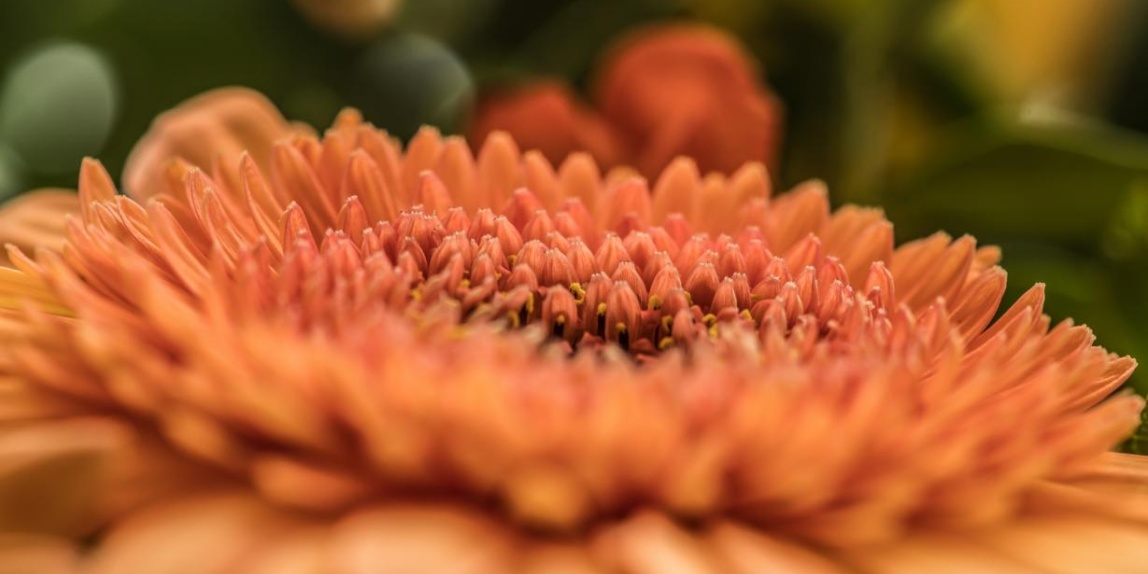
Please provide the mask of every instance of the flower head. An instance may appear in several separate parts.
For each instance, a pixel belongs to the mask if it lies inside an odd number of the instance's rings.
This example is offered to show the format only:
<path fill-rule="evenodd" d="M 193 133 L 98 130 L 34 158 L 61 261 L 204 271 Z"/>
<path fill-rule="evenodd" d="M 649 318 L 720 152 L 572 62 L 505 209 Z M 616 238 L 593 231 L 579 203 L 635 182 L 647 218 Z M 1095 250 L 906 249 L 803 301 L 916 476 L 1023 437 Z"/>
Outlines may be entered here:
<path fill-rule="evenodd" d="M 502 133 L 490 136 L 475 156 L 463 140 L 423 129 L 405 148 L 347 111 L 321 140 L 300 134 L 273 143 L 263 168 L 248 154 L 233 157 L 234 181 L 180 161 L 144 203 L 119 195 L 98 163 L 86 162 L 80 181 L 81 216 L 71 222 L 64 249 L 10 254 L 17 268 L 1 270 L 3 423 L 0 464 L 0 500 L 49 499 L 29 477 L 50 477 L 55 513 L 14 519 L 5 529 L 68 536 L 99 533 L 86 565 L 92 572 L 284 572 L 443 571 L 449 567 L 495 572 L 600 571 L 912 571 L 923 555 L 990 566 L 1086 564 L 1100 558 L 1129 573 L 1142 563 L 1129 549 L 1148 540 L 1148 464 L 1105 451 L 1136 427 L 1141 399 L 1112 395 L 1135 365 L 1094 346 L 1088 329 L 1067 323 L 1051 327 L 1037 286 L 993 321 L 1006 281 L 995 249 L 940 234 L 893 249 L 892 227 L 877 210 L 847 207 L 832 213 L 817 181 L 773 198 L 763 166 L 750 163 L 731 175 L 700 176 L 692 160 L 676 159 L 651 185 L 623 169 L 602 174 L 589 156 L 575 153 L 557 168 Z"/>
<path fill-rule="evenodd" d="M 630 34 L 609 51 L 596 77 L 594 95 L 598 110 L 586 109 L 561 82 L 542 81 L 514 90 L 489 94 L 480 103 L 470 129 L 470 141 L 477 147 L 494 131 L 507 131 L 525 149 L 539 149 L 551 162 L 559 163 L 574 151 L 589 151 L 603 167 L 631 164 L 652 181 L 679 155 L 692 157 L 702 172 L 717 171 L 730 175 L 748 161 L 776 165 L 781 127 L 781 107 L 775 97 L 760 84 L 754 64 L 736 40 L 716 29 L 697 25 L 656 25 Z"/>

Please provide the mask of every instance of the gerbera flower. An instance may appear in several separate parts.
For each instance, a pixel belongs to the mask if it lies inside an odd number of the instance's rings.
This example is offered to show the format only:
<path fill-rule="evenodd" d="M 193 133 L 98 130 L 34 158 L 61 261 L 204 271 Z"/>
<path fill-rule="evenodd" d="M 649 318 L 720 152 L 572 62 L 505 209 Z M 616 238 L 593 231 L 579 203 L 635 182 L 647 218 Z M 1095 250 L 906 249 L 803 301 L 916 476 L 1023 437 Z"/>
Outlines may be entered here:
<path fill-rule="evenodd" d="M 628 164 L 653 181 L 676 155 L 691 156 L 702 172 L 715 171 L 731 174 L 748 161 L 776 165 L 782 121 L 781 104 L 761 82 L 754 62 L 735 38 L 716 28 L 693 24 L 660 24 L 628 33 L 606 55 L 594 78 L 594 109 L 582 104 L 563 82 L 543 79 L 511 90 L 492 91 L 481 98 L 469 129 L 470 142 L 477 147 L 494 131 L 508 131 L 525 149 L 538 149 L 553 163 L 560 163 L 572 152 L 587 151 L 605 168 Z"/>
<path fill-rule="evenodd" d="M 1050 327 L 1038 285 L 993 321 L 1006 281 L 995 249 L 940 234 L 893 249 L 892 226 L 875 210 L 848 206 L 830 214 L 824 188 L 815 181 L 773 198 L 763 166 L 750 163 L 730 176 L 700 174 L 690 159 L 675 160 L 651 185 L 622 169 L 603 174 L 589 157 L 576 153 L 557 168 L 503 134 L 493 134 L 475 155 L 463 140 L 424 129 L 406 147 L 345 111 L 321 140 L 300 134 L 274 143 L 265 169 L 245 154 L 217 160 L 210 171 L 176 160 L 162 188 L 137 190 L 148 202 L 119 195 L 98 162 L 85 162 L 79 188 L 81 214 L 70 222 L 64 248 L 10 253 L 15 268 L 0 270 L 3 346 L 0 358 L 0 526 L 0 558 L 46 571 L 103 573 L 464 572 L 1142 572 L 1148 533 L 1148 463 L 1107 450 L 1136 427 L 1142 399 L 1113 394 L 1135 365 L 1094 345 L 1088 329 L 1068 323 Z M 68 543 L 89 540 L 81 553 Z"/>

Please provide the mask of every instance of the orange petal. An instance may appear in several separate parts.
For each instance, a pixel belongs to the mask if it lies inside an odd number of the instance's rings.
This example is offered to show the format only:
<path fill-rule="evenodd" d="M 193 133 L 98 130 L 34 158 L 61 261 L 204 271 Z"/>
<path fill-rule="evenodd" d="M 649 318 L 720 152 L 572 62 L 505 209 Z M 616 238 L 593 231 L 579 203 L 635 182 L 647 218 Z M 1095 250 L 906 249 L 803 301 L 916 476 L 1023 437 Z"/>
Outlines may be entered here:
<path fill-rule="evenodd" d="M 858 566 L 862 571 L 883 574 L 916 574 L 922 572 L 937 574 L 962 574 L 966 573 L 991 574 L 1040 574 L 1047 571 L 1029 567 L 995 550 L 953 535 L 927 534 L 900 541 L 890 545 L 863 549 L 845 553 L 845 562 Z"/>
<path fill-rule="evenodd" d="M 300 521 L 287 514 L 276 512 L 252 497 L 234 493 L 219 493 L 202 495 L 154 505 L 116 526 L 96 549 L 85 572 L 93 574 L 221 574 L 240 571 L 243 564 L 254 561 L 277 541 L 298 530 Z"/>
<path fill-rule="evenodd" d="M 605 116 L 625 135 L 637 151 L 637 166 L 648 176 L 654 175 L 676 155 L 692 156 L 703 172 L 716 171 L 731 173 L 745 162 L 758 161 L 775 166 L 781 119 L 780 104 L 760 83 L 753 61 L 734 38 L 717 29 L 703 26 L 679 24 L 651 26 L 627 37 L 609 54 L 596 82 L 596 99 Z"/>
<path fill-rule="evenodd" d="M 147 198 L 168 190 L 164 172 L 172 160 L 179 158 L 210 172 L 214 161 L 223 158 L 221 168 L 233 182 L 238 182 L 238 162 L 234 160 L 246 150 L 264 170 L 268 165 L 272 143 L 291 134 L 293 130 L 271 102 L 257 92 L 243 88 L 221 88 L 192 98 L 158 117 L 149 130 L 133 149 L 127 160 L 123 177 L 124 188 L 137 198 Z"/>
<path fill-rule="evenodd" d="M 106 421 L 92 419 L 28 424 L 0 432 L 0 531 L 17 531 L 64 535 L 83 534 L 91 525 L 92 513 L 97 497 L 106 483 L 111 454 L 123 443 L 124 436 L 116 425 Z"/>
<path fill-rule="evenodd" d="M 608 570 L 596 564 L 592 557 L 582 546 L 575 543 L 567 545 L 563 544 L 533 544 L 527 549 L 520 553 L 516 572 L 523 574 L 607 574 Z"/>
<path fill-rule="evenodd" d="M 729 571 L 728 565 L 721 561 L 709 542 L 680 527 L 664 516 L 651 513 L 642 513 L 604 531 L 595 542 L 594 551 L 602 563 L 611 565 L 613 570 L 645 574 L 716 574 Z"/>
<path fill-rule="evenodd" d="M 25 534 L 0 534 L 0 574 L 71 574 L 79 571 L 77 547 L 71 541 Z"/>
<path fill-rule="evenodd" d="M 571 152 L 584 151 L 590 153 L 602 168 L 609 168 L 626 160 L 623 145 L 611 126 L 594 111 L 578 102 L 567 86 L 557 82 L 545 81 L 511 91 L 490 94 L 480 102 L 468 132 L 468 139 L 477 150 L 493 131 L 505 131 L 511 134 L 523 150 L 538 150 L 554 165 L 560 165 Z"/>
<path fill-rule="evenodd" d="M 332 547 L 336 571 L 346 574 L 402 574 L 410 572 L 451 572 L 459 574 L 474 574 L 504 572 L 508 570 L 510 542 L 499 526 L 467 511 L 451 507 L 413 506 L 385 507 L 359 512 L 337 525 L 333 534 Z"/>
<path fill-rule="evenodd" d="M 709 535 L 710 542 L 730 563 L 738 573 L 749 574 L 763 572 L 790 572 L 796 574 L 847 574 L 847 570 L 830 559 L 817 553 L 801 544 L 789 542 L 763 534 L 746 527 L 727 522 L 718 525 Z"/>
<path fill-rule="evenodd" d="M 1142 574 L 1148 566 L 1148 555 L 1144 552 L 1148 545 L 1148 526 L 1104 519 L 1065 516 L 1061 517 L 1040 517 L 997 528 L 978 531 L 971 537 L 979 543 L 1016 561 L 1029 566 L 1035 571 L 1053 574 L 1073 574 L 1085 572 L 1103 572 L 1107 574 Z"/>
<path fill-rule="evenodd" d="M 30 252 L 40 247 L 58 251 L 62 248 L 65 238 L 66 216 L 80 214 L 80 203 L 77 194 L 69 190 L 57 189 L 41 189 L 29 192 L 7 202 L 0 209 L 0 244 L 11 244 L 26 252 Z M 0 260 L 7 262 L 7 255 L 0 256 Z"/>
<path fill-rule="evenodd" d="M 244 562 L 240 571 L 246 574 L 332 574 L 327 564 L 328 527 L 321 526 L 313 529 L 302 529 L 298 532 L 281 537 Z"/>

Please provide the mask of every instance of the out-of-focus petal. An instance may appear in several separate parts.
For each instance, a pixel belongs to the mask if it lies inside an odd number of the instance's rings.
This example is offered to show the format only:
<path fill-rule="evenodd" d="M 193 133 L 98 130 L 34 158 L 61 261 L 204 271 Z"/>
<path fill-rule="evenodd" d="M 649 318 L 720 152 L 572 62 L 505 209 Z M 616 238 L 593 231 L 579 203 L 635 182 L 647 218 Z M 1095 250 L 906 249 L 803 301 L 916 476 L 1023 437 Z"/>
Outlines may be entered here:
<path fill-rule="evenodd" d="M 792 572 L 804 574 L 846 574 L 844 567 L 835 563 L 829 558 L 819 554 L 814 550 L 795 542 L 769 536 L 765 534 L 735 523 L 728 522 L 717 525 L 709 534 L 709 541 L 725 560 L 740 574 L 749 574 L 759 572 Z"/>
<path fill-rule="evenodd" d="M 511 540 L 502 526 L 468 510 L 446 506 L 410 505 L 363 510 L 335 526 L 331 545 L 335 571 L 345 574 L 400 574 L 408 572 L 454 572 L 460 574 L 481 574 L 503 572 L 509 569 Z"/>
<path fill-rule="evenodd" d="M 39 533 L 55 535 L 75 535 L 84 533 L 92 524 L 93 513 L 101 488 L 106 482 L 111 456 L 125 438 L 117 425 L 101 420 L 90 419 L 61 422 L 48 421 L 0 430 L 0 531 Z"/>
<path fill-rule="evenodd" d="M 77 549 L 72 541 L 43 536 L 24 534 L 0 534 L 0 574 L 70 574 L 78 572 Z"/>
<path fill-rule="evenodd" d="M 587 151 L 602 165 L 615 165 L 626 160 L 619 137 L 612 128 L 598 113 L 579 102 L 569 88 L 557 82 L 543 82 L 500 94 L 492 94 L 480 102 L 469 131 L 469 139 L 476 150 L 493 131 L 506 131 L 512 134 L 520 147 L 525 150 L 538 149 L 553 165 L 558 165 L 573 151 Z"/>
<path fill-rule="evenodd" d="M 603 168 L 630 164 L 652 181 L 676 156 L 692 157 L 702 172 L 732 173 L 747 162 L 758 161 L 770 167 L 776 167 L 782 120 L 781 104 L 760 81 L 755 63 L 734 38 L 715 28 L 690 24 L 654 25 L 627 36 L 608 53 L 597 75 L 595 97 L 598 110 L 590 109 L 578 102 L 568 86 L 548 80 L 512 92 L 489 94 L 480 104 L 470 131 L 471 144 L 477 146 L 492 130 L 508 131 L 524 149 L 537 148 L 556 165 L 574 151 L 588 151 Z"/>
<path fill-rule="evenodd" d="M 682 156 L 693 158 L 702 172 L 732 173 L 747 162 L 757 161 L 776 167 L 780 115 L 779 105 L 773 97 L 761 98 L 751 94 L 734 95 L 729 93 L 726 97 L 711 97 L 682 100 L 669 108 L 663 122 L 647 132 L 641 132 L 642 142 L 636 146 L 637 152 L 634 161 L 640 172 L 647 174 L 659 174 L 675 157 Z"/>
<path fill-rule="evenodd" d="M 0 209 L 0 244 L 11 244 L 27 252 L 40 247 L 58 251 L 64 245 L 66 221 L 67 215 L 80 213 L 80 202 L 75 192 L 61 189 L 41 189 L 26 193 L 6 203 Z M 0 261 L 7 262 L 7 254 L 0 255 Z"/>
<path fill-rule="evenodd" d="M 112 530 L 90 559 L 88 572 L 96 574 L 219 574 L 244 571 L 244 562 L 257 562 L 263 553 L 261 549 L 298 531 L 302 523 L 298 519 L 267 506 L 256 498 L 237 493 L 213 493 L 173 500 L 157 504 L 138 513 Z"/>
<path fill-rule="evenodd" d="M 227 184 L 238 181 L 238 156 L 245 150 L 264 169 L 268 164 L 273 142 L 292 134 L 292 127 L 269 100 L 257 92 L 244 88 L 222 88 L 195 97 L 156 118 L 147 134 L 138 142 L 127 159 L 123 177 L 124 188 L 135 197 L 142 199 L 168 191 L 168 172 L 177 158 L 210 172 L 217 160 L 224 160 L 220 166 Z"/>
<path fill-rule="evenodd" d="M 656 513 L 642 513 L 601 532 L 594 544 L 594 550 L 601 563 L 611 565 L 611 570 L 626 572 L 681 574 L 716 574 L 729 571 L 731 565 L 723 559 L 709 542 L 664 516 Z"/>
<path fill-rule="evenodd" d="M 694 157 L 702 171 L 732 171 L 747 161 L 761 161 L 775 165 L 781 114 L 780 103 L 760 84 L 754 62 L 732 37 L 714 28 L 683 24 L 653 27 L 632 34 L 608 55 L 597 79 L 596 100 L 604 115 L 630 138 L 640 156 L 638 165 L 646 173 L 658 173 L 676 154 Z"/>

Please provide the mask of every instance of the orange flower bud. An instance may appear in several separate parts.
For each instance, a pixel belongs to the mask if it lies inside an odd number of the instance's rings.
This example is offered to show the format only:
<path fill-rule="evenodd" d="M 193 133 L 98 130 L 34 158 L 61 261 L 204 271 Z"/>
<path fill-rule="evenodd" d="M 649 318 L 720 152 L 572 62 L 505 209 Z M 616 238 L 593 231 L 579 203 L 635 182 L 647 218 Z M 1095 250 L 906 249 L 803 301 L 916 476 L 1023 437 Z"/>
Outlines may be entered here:
<path fill-rule="evenodd" d="M 777 99 L 761 85 L 752 60 L 732 37 L 717 29 L 692 25 L 672 25 L 645 29 L 625 39 L 609 54 L 598 78 L 595 96 L 601 110 L 614 126 L 625 134 L 634 148 L 636 167 L 645 174 L 659 173 L 677 155 L 692 157 L 702 172 L 713 171 L 731 173 L 749 160 L 773 165 L 776 159 L 781 110 Z"/>
<path fill-rule="evenodd" d="M 476 148 L 495 130 L 509 131 L 522 149 L 536 149 L 557 165 L 572 151 L 587 151 L 602 166 L 612 166 L 626 161 L 621 141 L 611 125 L 593 110 L 578 102 L 569 88 L 557 82 L 545 81 L 516 90 L 492 95 L 480 101 L 469 131 L 469 139 Z"/>
<path fill-rule="evenodd" d="M 494 130 L 509 131 L 524 149 L 537 149 L 554 163 L 559 163 L 573 151 L 588 151 L 604 168 L 630 163 L 648 178 L 662 171 L 675 156 L 691 156 L 700 170 L 731 173 L 750 160 L 776 166 L 781 124 L 781 104 L 761 83 L 751 57 L 730 36 L 712 27 L 680 24 L 649 27 L 622 40 L 608 55 L 597 76 L 594 93 L 597 111 L 579 102 L 566 85 L 547 80 L 511 92 L 491 94 L 480 102 L 469 131 L 472 143 L 479 143 Z"/>

